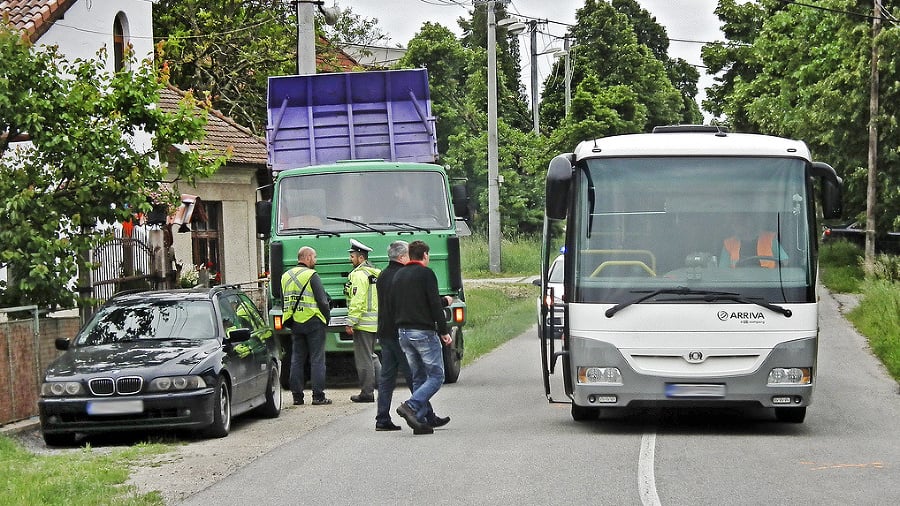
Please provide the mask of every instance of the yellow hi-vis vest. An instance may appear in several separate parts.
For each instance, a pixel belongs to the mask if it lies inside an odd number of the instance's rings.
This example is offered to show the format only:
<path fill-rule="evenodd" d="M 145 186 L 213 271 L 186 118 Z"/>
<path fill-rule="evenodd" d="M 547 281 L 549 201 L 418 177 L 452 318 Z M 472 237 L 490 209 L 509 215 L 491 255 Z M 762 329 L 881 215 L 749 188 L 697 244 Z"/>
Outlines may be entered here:
<path fill-rule="evenodd" d="M 301 265 L 290 269 L 281 278 L 283 301 L 283 320 L 286 324 L 290 319 L 301 324 L 316 316 L 325 324 L 325 318 L 319 309 L 312 289 L 309 285 L 311 277 L 317 271 Z"/>
<path fill-rule="evenodd" d="M 381 271 L 367 262 L 356 267 L 348 276 L 349 280 L 345 286 L 345 294 L 348 299 L 348 325 L 355 329 L 371 332 L 377 332 L 377 319 L 378 311 L 377 290 L 375 282 Z"/>

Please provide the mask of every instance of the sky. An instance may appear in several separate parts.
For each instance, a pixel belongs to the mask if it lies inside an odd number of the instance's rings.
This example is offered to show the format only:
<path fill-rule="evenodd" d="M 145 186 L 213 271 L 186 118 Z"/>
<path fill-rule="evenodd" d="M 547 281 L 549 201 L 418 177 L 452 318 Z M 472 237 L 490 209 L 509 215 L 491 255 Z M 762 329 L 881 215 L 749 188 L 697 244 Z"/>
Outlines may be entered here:
<path fill-rule="evenodd" d="M 379 28 L 391 38 L 390 45 L 405 46 L 425 21 L 437 22 L 449 28 L 459 35 L 461 31 L 456 21 L 460 17 L 468 17 L 468 11 L 472 9 L 472 0 L 326 0 L 326 5 L 333 3 L 342 8 L 350 7 L 354 13 L 366 18 L 377 18 Z M 670 40 L 669 54 L 673 57 L 679 57 L 694 65 L 702 66 L 700 51 L 703 42 L 721 40 L 720 23 L 714 12 L 718 0 L 637 0 L 640 5 L 654 16 L 659 24 L 665 27 Z M 562 41 L 556 38 L 565 34 L 566 24 L 575 23 L 575 11 L 584 5 L 584 0 L 512 0 L 507 6 L 507 12 L 550 21 L 540 29 L 537 40 L 539 52 L 562 48 Z M 530 37 L 526 32 L 520 35 L 520 47 L 523 55 L 522 70 L 526 92 L 530 94 Z M 551 68 L 552 54 L 538 56 L 538 82 L 543 82 Z M 702 100 L 704 88 L 712 84 L 712 76 L 705 75 L 705 69 L 701 67 L 697 69 L 701 75 L 699 86 Z"/>

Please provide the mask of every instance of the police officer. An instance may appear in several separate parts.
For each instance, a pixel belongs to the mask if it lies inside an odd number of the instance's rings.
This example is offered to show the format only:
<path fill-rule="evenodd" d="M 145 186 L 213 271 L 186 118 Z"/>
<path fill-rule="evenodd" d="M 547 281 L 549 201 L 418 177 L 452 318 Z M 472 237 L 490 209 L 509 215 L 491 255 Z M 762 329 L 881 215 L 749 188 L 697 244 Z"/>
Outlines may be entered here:
<path fill-rule="evenodd" d="M 361 389 L 360 394 L 350 396 L 351 402 L 369 403 L 375 401 L 374 391 L 377 383 L 376 369 L 380 369 L 377 356 L 374 352 L 376 338 L 378 314 L 378 305 L 376 283 L 380 270 L 368 262 L 368 255 L 373 249 L 352 238 L 348 252 L 354 268 L 349 274 L 344 290 L 348 305 L 348 322 L 345 332 L 353 337 L 354 358 Z"/>
<path fill-rule="evenodd" d="M 298 250 L 298 265 L 285 272 L 281 279 L 283 298 L 283 321 L 285 326 L 291 325 L 292 343 L 291 369 L 289 381 L 294 405 L 304 405 L 305 362 L 309 357 L 313 405 L 321 405 L 332 404 L 331 400 L 326 398 L 324 390 L 326 372 L 325 365 L 325 345 L 326 323 L 330 317 L 329 298 L 314 268 L 317 256 L 313 248 L 305 246 Z"/>

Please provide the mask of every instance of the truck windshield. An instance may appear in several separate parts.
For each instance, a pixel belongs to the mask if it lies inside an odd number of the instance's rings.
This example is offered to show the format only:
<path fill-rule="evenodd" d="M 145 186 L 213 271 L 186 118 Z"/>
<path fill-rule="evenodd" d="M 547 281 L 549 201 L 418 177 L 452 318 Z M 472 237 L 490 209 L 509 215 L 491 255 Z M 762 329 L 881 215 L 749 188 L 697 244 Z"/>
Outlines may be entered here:
<path fill-rule="evenodd" d="M 811 216 L 805 176 L 805 161 L 795 159 L 719 157 L 589 159 L 576 174 L 577 203 L 573 219 L 574 231 L 569 257 L 573 259 L 574 293 L 571 302 L 623 303 L 634 300 L 642 294 L 660 291 L 660 295 L 646 302 L 695 302 L 705 300 L 689 294 L 691 290 L 723 292 L 768 303 L 805 302 L 814 300 L 810 254 Z"/>
<path fill-rule="evenodd" d="M 441 173 L 424 171 L 371 171 L 373 172 L 324 173 L 286 177 L 280 182 L 277 206 L 278 233 L 334 233 L 357 232 L 363 229 L 390 230 L 446 230 L 452 226 L 446 184 Z"/>

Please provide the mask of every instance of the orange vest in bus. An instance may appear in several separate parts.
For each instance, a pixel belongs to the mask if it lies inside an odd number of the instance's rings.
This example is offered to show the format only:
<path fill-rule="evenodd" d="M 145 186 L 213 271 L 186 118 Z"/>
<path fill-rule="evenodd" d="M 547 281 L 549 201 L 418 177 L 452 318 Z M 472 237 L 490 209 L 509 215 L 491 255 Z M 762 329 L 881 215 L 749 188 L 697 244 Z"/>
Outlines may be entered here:
<path fill-rule="evenodd" d="M 757 241 L 757 250 L 756 255 L 770 257 L 774 257 L 773 244 L 775 236 L 775 232 L 761 232 Z M 733 236 L 725 239 L 724 246 L 730 255 L 731 265 L 733 268 L 740 258 L 740 252 L 741 242 L 739 238 Z M 769 260 L 759 260 L 760 266 L 766 268 L 776 268 L 776 262 Z"/>

